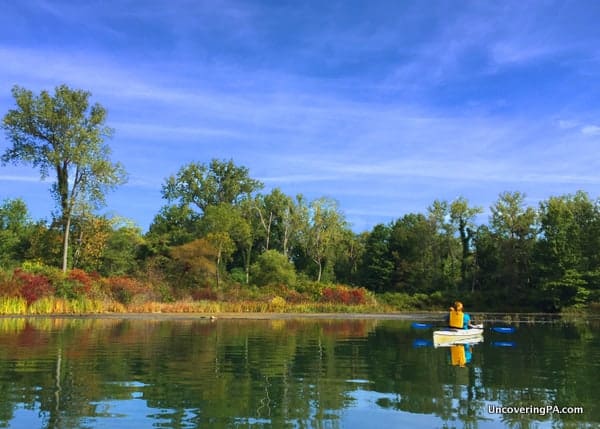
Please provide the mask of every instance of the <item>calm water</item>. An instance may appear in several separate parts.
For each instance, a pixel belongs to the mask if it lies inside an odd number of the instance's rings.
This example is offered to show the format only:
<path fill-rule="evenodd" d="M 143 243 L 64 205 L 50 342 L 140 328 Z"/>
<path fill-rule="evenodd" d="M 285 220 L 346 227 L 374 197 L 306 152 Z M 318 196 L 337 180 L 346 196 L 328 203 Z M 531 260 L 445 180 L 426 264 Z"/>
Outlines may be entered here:
<path fill-rule="evenodd" d="M 520 324 L 514 334 L 501 334 L 486 330 L 484 342 L 466 349 L 432 348 L 432 329 L 415 329 L 406 321 L 374 320 L 296 320 L 250 321 L 245 320 L 187 321 L 43 319 L 0 319 L 0 427 L 21 428 L 272 428 L 453 428 L 525 428 L 600 427 L 600 326 L 597 321 L 569 324 L 564 322 Z M 530 413 L 491 413 L 490 407 L 537 407 Z M 584 407 L 581 414 L 545 413 L 547 407 Z"/>

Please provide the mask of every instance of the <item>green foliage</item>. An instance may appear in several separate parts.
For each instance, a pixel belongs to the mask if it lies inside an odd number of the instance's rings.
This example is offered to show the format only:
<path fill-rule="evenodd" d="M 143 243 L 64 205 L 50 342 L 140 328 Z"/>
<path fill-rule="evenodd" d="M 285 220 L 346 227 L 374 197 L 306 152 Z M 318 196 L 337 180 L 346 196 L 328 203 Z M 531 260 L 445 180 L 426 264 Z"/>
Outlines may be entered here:
<path fill-rule="evenodd" d="M 169 246 L 176 246 L 184 244 L 193 240 L 198 235 L 197 226 L 199 215 L 185 205 L 170 205 L 168 206 L 163 206 L 153 220 L 149 228 L 146 238 L 149 246 L 152 253 L 156 253 L 167 254 Z"/>
<path fill-rule="evenodd" d="M 181 205 L 194 205 L 203 212 L 210 206 L 222 204 L 234 205 L 263 186 L 261 182 L 250 178 L 248 169 L 244 167 L 237 167 L 232 160 L 227 162 L 213 159 L 209 165 L 198 163 L 191 163 L 181 168 L 177 174 L 168 178 L 162 189 L 163 197 L 170 201 L 179 201 Z"/>
<path fill-rule="evenodd" d="M 29 247 L 33 224 L 29 217 L 26 204 L 21 199 L 7 200 L 0 205 L 0 267 L 8 268 L 16 266 L 23 260 L 28 247 Z"/>
<path fill-rule="evenodd" d="M 435 242 L 435 230 L 431 224 L 424 215 L 408 214 L 394 223 L 390 234 L 389 247 L 394 263 L 394 272 L 392 276 L 392 290 L 410 293 L 432 291 L 433 281 L 432 267 L 434 263 L 433 247 Z"/>
<path fill-rule="evenodd" d="M 61 222 L 64 230 L 63 245 L 63 271 L 67 271 L 67 260 L 70 228 L 72 217 L 79 208 L 86 205 L 98 206 L 104 204 L 106 191 L 125 181 L 125 173 L 122 165 L 110 163 L 110 150 L 103 140 L 112 135 L 112 129 L 105 126 L 106 110 L 98 104 L 89 105 L 90 92 L 71 89 L 65 85 L 56 87 L 53 97 L 45 90 L 37 97 L 30 91 L 17 86 L 13 87 L 12 92 L 17 108 L 10 109 L 4 117 L 2 125 L 8 140 L 13 144 L 2 156 L 2 162 L 27 163 L 39 168 L 42 179 L 48 177 L 51 172 L 56 175 L 56 181 L 51 188 L 61 213 Z"/>
<path fill-rule="evenodd" d="M 199 284 L 205 284 L 207 280 L 215 275 L 217 270 L 217 250 L 208 239 L 201 238 L 180 246 L 173 247 L 170 253 L 174 262 L 178 264 L 174 274 L 178 282 L 184 286 L 193 287 Z"/>
<path fill-rule="evenodd" d="M 253 283 L 262 286 L 281 283 L 292 287 L 296 281 L 296 273 L 293 265 L 286 256 L 275 250 L 270 250 L 263 253 L 258 257 L 256 262 L 252 267 L 251 271 Z"/>
<path fill-rule="evenodd" d="M 374 227 L 372 232 L 367 237 L 364 251 L 361 263 L 361 282 L 369 289 L 379 293 L 383 292 L 391 288 L 391 281 L 394 268 L 394 264 L 389 246 L 391 228 L 383 224 L 379 224 Z"/>

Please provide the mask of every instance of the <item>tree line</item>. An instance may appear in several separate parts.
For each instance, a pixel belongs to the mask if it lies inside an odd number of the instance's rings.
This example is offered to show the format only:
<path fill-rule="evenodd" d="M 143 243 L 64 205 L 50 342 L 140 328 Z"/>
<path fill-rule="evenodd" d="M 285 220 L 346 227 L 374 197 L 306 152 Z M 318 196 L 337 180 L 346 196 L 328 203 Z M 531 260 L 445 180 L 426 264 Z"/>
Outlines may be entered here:
<path fill-rule="evenodd" d="M 105 125 L 106 110 L 98 104 L 89 105 L 89 93 L 62 85 L 52 95 L 43 90 L 38 96 L 20 86 L 13 89 L 16 107 L 4 116 L 2 125 L 9 144 L 2 157 L 3 163 L 23 162 L 38 168 L 42 177 L 53 177 L 51 192 L 59 209 L 49 221 L 32 221 L 23 199 L 5 199 L 0 208 L 0 267 L 7 271 L 30 260 L 61 267 L 63 271 L 76 268 L 105 275 L 127 275 L 144 279 L 182 294 L 201 289 L 220 290 L 234 284 L 252 288 L 281 283 L 291 287 L 308 283 L 337 283 L 365 287 L 390 302 L 414 295 L 433 305 L 443 305 L 449 299 L 460 298 L 481 308 L 510 308 L 555 311 L 572 306 L 581 307 L 600 301 L 600 204 L 585 192 L 551 197 L 535 207 L 527 207 L 523 192 L 503 192 L 491 207 L 488 223 L 480 223 L 484 208 L 471 205 L 464 196 L 452 201 L 434 201 L 424 213 L 409 213 L 387 224 L 378 224 L 366 233 L 354 233 L 336 201 L 325 197 L 308 201 L 303 195 L 289 196 L 277 188 L 264 192 L 264 184 L 251 177 L 249 170 L 227 159 L 188 163 L 164 180 L 161 191 L 165 203 L 155 216 L 146 234 L 131 222 L 97 214 L 108 191 L 127 180 L 123 165 L 110 161 L 110 150 L 105 141 L 114 132 Z"/>

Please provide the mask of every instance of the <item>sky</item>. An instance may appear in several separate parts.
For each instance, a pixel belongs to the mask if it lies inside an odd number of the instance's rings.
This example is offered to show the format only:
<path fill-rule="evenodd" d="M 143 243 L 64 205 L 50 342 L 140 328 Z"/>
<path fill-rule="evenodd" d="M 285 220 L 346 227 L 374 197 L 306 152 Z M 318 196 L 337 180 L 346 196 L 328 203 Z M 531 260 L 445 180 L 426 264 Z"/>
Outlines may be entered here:
<path fill-rule="evenodd" d="M 131 219 L 145 231 L 166 201 L 160 195 L 165 179 L 190 162 L 208 163 L 211 159 L 230 160 L 249 169 L 251 177 L 264 182 L 263 194 L 277 187 L 290 196 L 300 193 L 310 200 L 324 196 L 334 198 L 355 232 L 367 231 L 379 223 L 389 223 L 408 213 L 425 213 L 434 200 L 451 201 L 461 196 L 488 212 L 502 191 L 526 193 L 526 204 L 534 207 L 550 197 L 585 191 L 595 200 L 600 194 L 600 1 L 352 1 L 215 1 L 101 0 L 86 1 L 0 0 L 0 116 L 15 106 L 10 90 L 15 84 L 38 93 L 62 84 L 92 92 L 91 100 L 108 109 L 107 124 L 116 131 L 109 141 L 113 161 L 121 161 L 128 173 L 128 182 L 109 194 L 101 213 Z M 26 165 L 0 165 L 0 199 L 23 198 L 34 219 L 48 219 L 56 208 L 49 192 L 50 181 L 41 181 L 38 171 Z M 5 133 L 0 133 L 0 154 L 10 146 Z"/>

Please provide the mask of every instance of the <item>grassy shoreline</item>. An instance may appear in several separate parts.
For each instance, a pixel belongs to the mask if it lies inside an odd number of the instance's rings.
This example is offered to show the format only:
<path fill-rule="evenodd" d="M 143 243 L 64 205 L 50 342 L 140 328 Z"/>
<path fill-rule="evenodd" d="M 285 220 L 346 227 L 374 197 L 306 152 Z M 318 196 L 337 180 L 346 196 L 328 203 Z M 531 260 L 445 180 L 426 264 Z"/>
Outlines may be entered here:
<path fill-rule="evenodd" d="M 135 320 L 188 320 L 283 320 L 300 319 L 323 320 L 355 320 L 364 319 L 387 320 L 398 320 L 424 322 L 441 322 L 446 312 L 438 311 L 365 312 L 291 312 L 272 311 L 260 312 L 135 312 L 126 311 L 124 312 L 81 313 L 59 313 L 37 314 L 33 313 L 15 314 L 0 314 L 0 319 L 41 319 L 45 318 L 60 319 L 112 319 Z M 473 319 L 479 322 L 488 323 L 519 324 L 526 323 L 550 323 L 560 321 L 600 320 L 600 314 L 594 313 L 584 313 L 576 315 L 572 313 L 562 313 L 476 312 L 471 312 Z"/>

